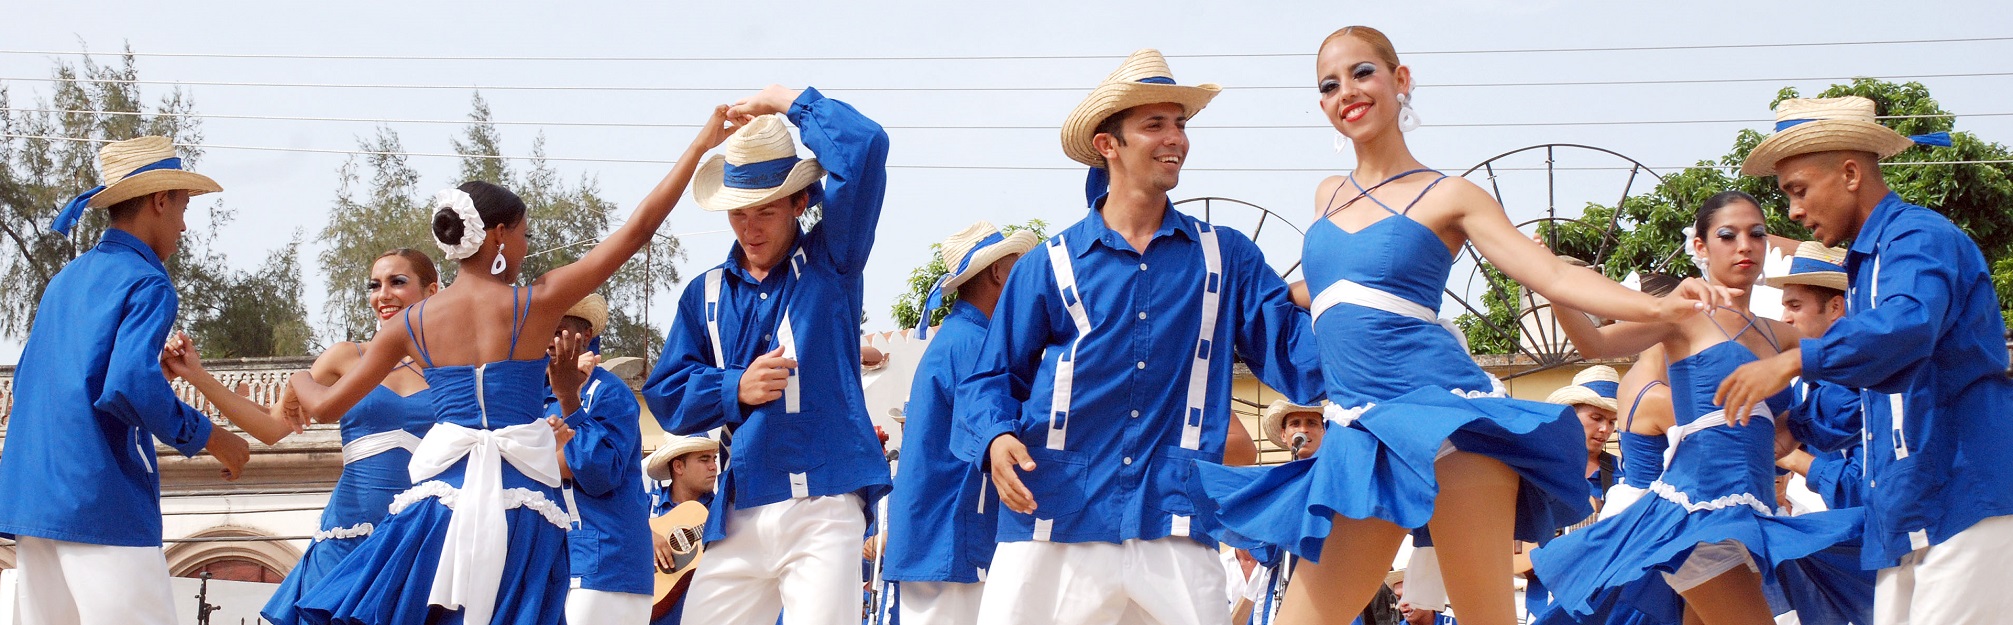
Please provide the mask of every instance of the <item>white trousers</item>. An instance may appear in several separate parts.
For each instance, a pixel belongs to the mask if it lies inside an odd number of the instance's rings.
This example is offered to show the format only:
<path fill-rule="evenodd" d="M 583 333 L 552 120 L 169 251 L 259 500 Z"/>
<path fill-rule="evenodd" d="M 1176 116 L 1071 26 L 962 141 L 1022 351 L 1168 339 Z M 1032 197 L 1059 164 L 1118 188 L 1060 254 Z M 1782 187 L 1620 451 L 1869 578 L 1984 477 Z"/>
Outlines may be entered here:
<path fill-rule="evenodd" d="M 18 536 L 16 548 L 19 580 L 17 609 L 23 623 L 42 625 L 174 625 L 177 621 L 164 554 L 160 547 L 107 546 L 45 539 L 31 536 Z"/>
<path fill-rule="evenodd" d="M 703 561 L 695 571 L 686 599 L 681 622 L 714 625 L 775 625 L 780 611 L 784 625 L 859 625 L 863 606 L 862 552 L 867 525 L 861 498 L 856 494 L 793 499 L 752 508 L 729 510 L 726 539 L 706 545 Z"/>
<path fill-rule="evenodd" d="M 978 620 L 985 583 L 927 582 L 898 582 L 899 609 L 900 621 L 903 625 L 974 625 Z"/>
<path fill-rule="evenodd" d="M 568 590 L 565 607 L 566 622 L 578 624 L 648 625 L 653 605 L 650 595 L 601 591 L 575 587 Z"/>
<path fill-rule="evenodd" d="M 999 543 L 987 579 L 978 622 L 982 625 L 1134 625 L 1218 625 L 1229 620 L 1229 607 L 1225 601 L 1226 576 L 1216 551 L 1187 538 L 1171 537 L 1149 541 L 1129 540 L 1122 543 L 1059 543 L 1031 541 Z"/>
<path fill-rule="evenodd" d="M 1938 544 L 1911 552 L 1902 558 L 1899 565 L 1878 571 L 1874 608 L 1876 625 L 1940 625 L 2006 622 L 2013 613 L 2013 593 L 2007 590 L 2013 581 L 2013 515 L 1987 518 Z"/>

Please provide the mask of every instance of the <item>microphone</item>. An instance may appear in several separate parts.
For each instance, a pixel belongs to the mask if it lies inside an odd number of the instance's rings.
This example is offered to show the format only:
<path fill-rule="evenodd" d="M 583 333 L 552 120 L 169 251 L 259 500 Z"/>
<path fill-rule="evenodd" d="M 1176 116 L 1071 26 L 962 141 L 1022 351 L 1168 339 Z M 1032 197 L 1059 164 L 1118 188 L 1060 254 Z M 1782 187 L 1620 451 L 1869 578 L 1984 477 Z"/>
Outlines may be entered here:
<path fill-rule="evenodd" d="M 1296 432 L 1291 439 L 1291 449 L 1294 459 L 1299 459 L 1301 450 L 1304 446 L 1310 442 L 1309 437 L 1303 432 Z"/>

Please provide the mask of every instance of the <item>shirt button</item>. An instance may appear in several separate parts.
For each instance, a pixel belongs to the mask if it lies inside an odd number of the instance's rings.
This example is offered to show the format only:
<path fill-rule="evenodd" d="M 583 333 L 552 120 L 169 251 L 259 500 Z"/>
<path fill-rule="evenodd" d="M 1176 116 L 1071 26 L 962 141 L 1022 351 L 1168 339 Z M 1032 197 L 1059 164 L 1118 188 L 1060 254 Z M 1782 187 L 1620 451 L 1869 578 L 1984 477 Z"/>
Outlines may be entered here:
<path fill-rule="evenodd" d="M 1133 418 L 1138 418 L 1140 415 L 1140 411 L 1136 410 L 1132 410 L 1129 415 Z"/>
<path fill-rule="evenodd" d="M 765 300 L 770 296 L 766 293 L 760 293 L 758 298 Z"/>
<path fill-rule="evenodd" d="M 1137 369 L 1141 370 L 1145 369 L 1147 365 L 1144 361 L 1141 361 L 1136 364 Z"/>
<path fill-rule="evenodd" d="M 1149 266 L 1145 263 L 1141 263 L 1138 268 L 1142 271 L 1147 271 Z"/>
<path fill-rule="evenodd" d="M 774 340 L 772 335 L 765 334 L 763 338 L 765 342 Z"/>
<path fill-rule="evenodd" d="M 1123 464 L 1128 465 L 1132 464 L 1132 460 L 1129 456 L 1122 459 Z"/>
<path fill-rule="evenodd" d="M 1143 311 L 1138 313 L 1138 319 L 1143 320 L 1147 319 L 1147 313 Z"/>

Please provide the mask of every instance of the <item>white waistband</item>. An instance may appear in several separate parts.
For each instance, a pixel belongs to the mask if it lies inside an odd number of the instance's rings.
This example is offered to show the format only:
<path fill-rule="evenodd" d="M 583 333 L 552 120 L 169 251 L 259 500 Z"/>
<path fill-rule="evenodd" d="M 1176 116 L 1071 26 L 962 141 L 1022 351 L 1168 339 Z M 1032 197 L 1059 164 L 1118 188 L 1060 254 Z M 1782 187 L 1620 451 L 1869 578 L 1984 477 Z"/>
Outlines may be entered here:
<path fill-rule="evenodd" d="M 420 438 L 404 430 L 392 430 L 363 436 L 342 445 L 343 463 L 347 465 L 394 449 L 403 449 L 409 452 L 416 450 L 421 442 Z"/>
<path fill-rule="evenodd" d="M 1668 471 L 1681 441 L 1692 435 L 1709 428 L 1730 425 L 1723 409 L 1708 413 L 1689 423 L 1666 430 L 1665 435 L 1669 443 L 1664 453 L 1664 467 Z M 1771 408 L 1764 404 L 1756 404 L 1751 412 L 1752 416 L 1767 420 L 1772 424 L 1774 416 Z"/>
<path fill-rule="evenodd" d="M 1375 309 L 1440 325 L 1453 335 L 1464 351 L 1469 348 L 1466 336 L 1453 321 L 1441 318 L 1430 308 L 1386 291 L 1344 279 L 1336 282 L 1325 288 L 1313 299 L 1310 313 L 1316 321 L 1328 310 L 1339 304 L 1348 303 Z"/>
<path fill-rule="evenodd" d="M 541 420 L 495 430 L 475 429 L 449 423 L 436 424 L 416 448 L 409 472 L 415 485 L 446 470 L 466 456 L 467 460 L 461 487 L 443 539 L 439 563 L 432 581 L 429 603 L 451 609 L 464 608 L 467 623 L 486 623 L 491 620 L 509 545 L 501 464 L 506 460 L 525 475 L 554 488 L 560 485 L 556 442 L 548 425 Z"/>

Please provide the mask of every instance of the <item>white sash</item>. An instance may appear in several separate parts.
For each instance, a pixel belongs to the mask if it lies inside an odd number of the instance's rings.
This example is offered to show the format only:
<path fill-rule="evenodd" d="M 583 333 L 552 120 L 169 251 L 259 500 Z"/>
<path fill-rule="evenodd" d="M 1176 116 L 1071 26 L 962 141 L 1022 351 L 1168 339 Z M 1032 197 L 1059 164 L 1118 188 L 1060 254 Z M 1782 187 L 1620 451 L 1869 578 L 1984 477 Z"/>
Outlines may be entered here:
<path fill-rule="evenodd" d="M 342 445 L 343 457 L 343 464 L 350 464 L 395 449 L 403 449 L 409 452 L 416 450 L 421 442 L 420 438 L 404 430 L 400 429 L 363 436 Z"/>
<path fill-rule="evenodd" d="M 504 567 L 508 545 L 508 525 L 504 515 L 506 508 L 502 483 L 502 462 L 506 460 L 523 474 L 551 487 L 561 484 L 556 455 L 557 445 L 549 426 L 541 420 L 495 430 L 474 429 L 450 423 L 436 424 L 416 448 L 409 472 L 415 485 L 444 471 L 463 458 L 469 459 L 444 537 L 438 567 L 432 581 L 429 603 L 450 609 L 463 608 L 468 623 L 488 623 L 492 617 Z"/>
<path fill-rule="evenodd" d="M 1348 303 L 1375 309 L 1440 325 L 1454 335 L 1464 351 L 1469 348 L 1466 336 L 1453 321 L 1437 317 L 1432 309 L 1386 291 L 1344 279 L 1336 282 L 1325 288 L 1314 298 L 1310 311 L 1316 321 L 1328 310 L 1339 304 Z"/>
<path fill-rule="evenodd" d="M 1689 423 L 1666 430 L 1665 435 L 1668 441 L 1668 446 L 1664 454 L 1663 466 L 1668 470 L 1680 443 L 1691 435 L 1712 427 L 1730 425 L 1723 409 L 1708 413 Z M 1774 417 L 1772 409 L 1765 404 L 1756 404 L 1751 411 L 1752 416 L 1767 420 L 1772 424 Z"/>

